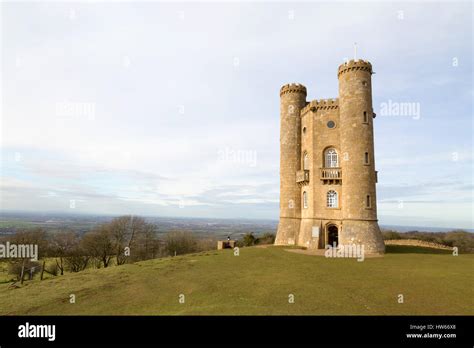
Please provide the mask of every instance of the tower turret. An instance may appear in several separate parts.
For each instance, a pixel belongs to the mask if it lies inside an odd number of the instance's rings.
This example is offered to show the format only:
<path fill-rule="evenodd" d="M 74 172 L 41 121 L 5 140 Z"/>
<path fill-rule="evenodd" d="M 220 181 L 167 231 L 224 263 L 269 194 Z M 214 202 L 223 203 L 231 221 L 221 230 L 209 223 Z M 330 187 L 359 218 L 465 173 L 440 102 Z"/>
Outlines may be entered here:
<path fill-rule="evenodd" d="M 372 73 L 372 66 L 368 61 L 358 60 L 352 60 L 339 66 L 338 72 L 339 86 L 339 103 L 341 158 L 343 193 L 341 202 L 342 216 L 343 223 L 340 244 L 363 244 L 366 252 L 371 253 L 384 253 L 384 244 L 377 220 L 376 195 L 376 186 L 377 177 L 375 169 L 374 151 L 372 93 L 371 77 Z"/>
<path fill-rule="evenodd" d="M 301 123 L 300 112 L 302 108 L 306 106 L 306 87 L 300 84 L 287 84 L 282 87 L 280 91 L 280 219 L 275 244 L 286 245 L 290 244 L 295 244 L 300 225 L 301 211 L 301 194 L 300 189 L 296 182 L 296 172 L 300 169 L 301 163 Z"/>

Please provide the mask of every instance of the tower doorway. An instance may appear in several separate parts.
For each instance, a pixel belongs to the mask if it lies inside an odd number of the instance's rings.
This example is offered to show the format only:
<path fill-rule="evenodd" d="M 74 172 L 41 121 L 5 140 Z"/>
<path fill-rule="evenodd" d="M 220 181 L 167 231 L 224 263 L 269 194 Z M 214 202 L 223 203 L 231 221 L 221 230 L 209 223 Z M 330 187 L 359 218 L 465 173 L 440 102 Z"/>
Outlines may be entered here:
<path fill-rule="evenodd" d="M 327 227 L 327 244 L 331 246 L 338 246 L 338 227 L 335 225 L 331 225 Z"/>

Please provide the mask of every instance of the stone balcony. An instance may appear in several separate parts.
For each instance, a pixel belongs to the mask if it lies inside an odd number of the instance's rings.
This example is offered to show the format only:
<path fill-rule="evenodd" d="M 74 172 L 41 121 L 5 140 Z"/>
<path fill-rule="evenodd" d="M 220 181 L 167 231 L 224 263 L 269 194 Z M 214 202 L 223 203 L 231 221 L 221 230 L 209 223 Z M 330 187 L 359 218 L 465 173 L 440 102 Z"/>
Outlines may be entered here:
<path fill-rule="evenodd" d="M 325 184 L 341 184 L 342 180 L 342 169 L 339 167 L 333 167 L 329 168 L 321 168 L 320 171 L 320 178 L 323 182 Z"/>
<path fill-rule="evenodd" d="M 296 183 L 303 185 L 308 184 L 309 182 L 309 170 L 300 170 L 296 172 Z"/>

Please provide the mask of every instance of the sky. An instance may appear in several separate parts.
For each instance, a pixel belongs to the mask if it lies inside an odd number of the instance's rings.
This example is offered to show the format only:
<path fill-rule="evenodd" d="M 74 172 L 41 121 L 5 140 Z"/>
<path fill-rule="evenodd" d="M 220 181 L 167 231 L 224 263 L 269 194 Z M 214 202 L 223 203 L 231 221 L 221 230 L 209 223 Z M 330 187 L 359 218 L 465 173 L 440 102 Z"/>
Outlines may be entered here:
<path fill-rule="evenodd" d="M 284 83 L 299 82 L 308 88 L 308 100 L 338 97 L 337 66 L 354 56 L 354 43 L 357 43 L 357 58 L 368 59 L 373 65 L 373 105 L 377 116 L 374 123 L 378 215 L 380 224 L 473 228 L 473 73 L 472 2 L 396 2 L 392 3 L 360 2 L 231 2 L 188 3 L 152 2 L 39 2 L 2 2 L 1 7 L 1 140 L 0 207 L 2 211 L 54 212 L 186 217 L 279 219 L 279 89 Z"/>

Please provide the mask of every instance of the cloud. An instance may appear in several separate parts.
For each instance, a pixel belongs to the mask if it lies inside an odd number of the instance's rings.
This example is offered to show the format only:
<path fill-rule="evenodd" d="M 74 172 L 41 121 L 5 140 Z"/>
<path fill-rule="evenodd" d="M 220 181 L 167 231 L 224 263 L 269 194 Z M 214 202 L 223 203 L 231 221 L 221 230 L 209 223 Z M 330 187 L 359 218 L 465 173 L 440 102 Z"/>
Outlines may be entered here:
<path fill-rule="evenodd" d="M 278 214 L 279 184 L 279 86 L 289 82 L 302 82 L 308 87 L 308 99 L 337 97 L 337 64 L 352 56 L 353 43 L 357 42 L 360 56 L 371 60 L 374 65 L 374 107 L 387 100 L 420 102 L 423 117 L 417 121 L 399 118 L 377 117 L 375 121 L 376 161 L 379 172 L 379 197 L 382 203 L 400 199 L 431 202 L 460 200 L 469 208 L 468 195 L 472 190 L 472 121 L 469 113 L 472 106 L 472 53 L 468 44 L 471 22 L 469 4 L 394 4 L 266 3 L 236 3 L 180 4 L 151 2 L 135 4 L 127 3 L 28 4 L 8 3 L 3 6 L 4 39 L 2 43 L 3 87 L 1 201 L 2 209 L 54 210 L 69 209 L 69 199 L 79 201 L 75 209 L 98 213 L 128 212 L 190 216 L 267 217 L 275 218 Z M 459 58 L 459 67 L 452 67 L 453 56 Z M 452 162 L 453 152 L 459 153 L 457 163 Z M 450 212 L 452 221 L 457 222 L 458 215 Z M 421 216 L 426 211 L 421 206 L 416 208 Z"/>

